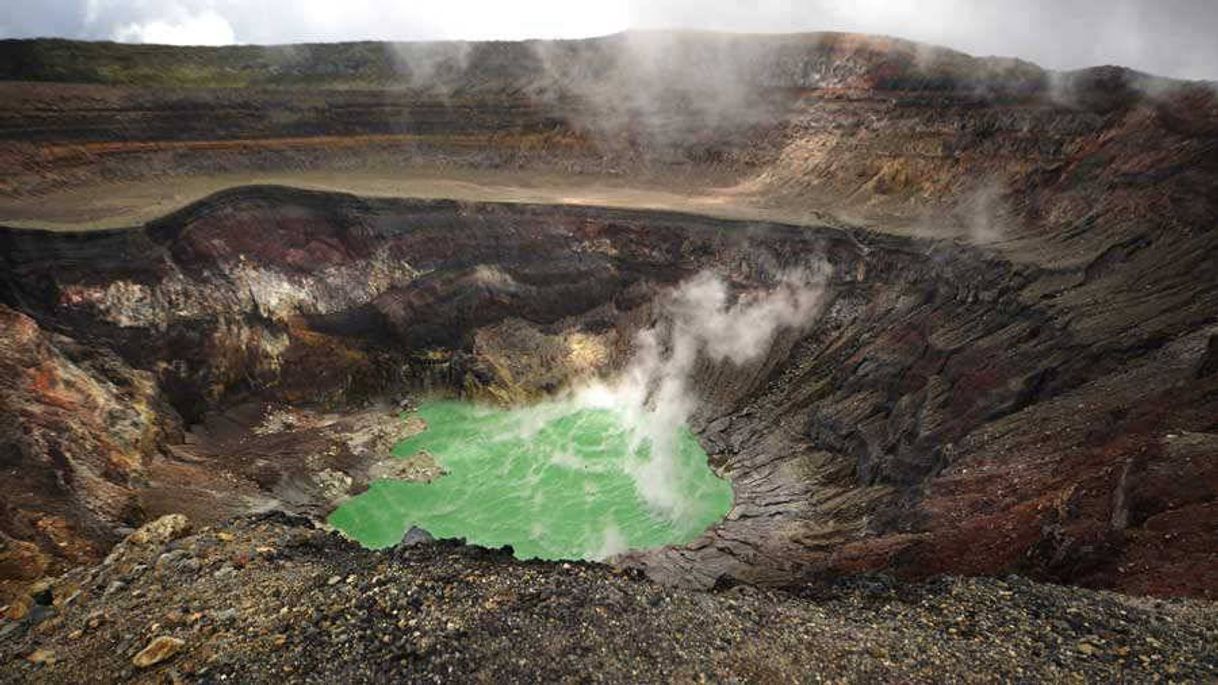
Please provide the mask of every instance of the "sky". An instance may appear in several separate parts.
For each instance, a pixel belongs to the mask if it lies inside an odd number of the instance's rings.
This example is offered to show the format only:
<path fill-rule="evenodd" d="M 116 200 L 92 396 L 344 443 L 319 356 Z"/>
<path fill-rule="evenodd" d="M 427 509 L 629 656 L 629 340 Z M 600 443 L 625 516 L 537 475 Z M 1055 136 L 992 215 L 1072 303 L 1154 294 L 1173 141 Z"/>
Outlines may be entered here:
<path fill-rule="evenodd" d="M 1068 69 L 1113 63 L 1167 76 L 1218 80 L 1218 0 L 0 0 L 0 37 L 51 36 L 129 42 L 220 45 L 362 40 L 579 38 L 633 29 L 685 28 L 746 32 L 782 32 L 832 30 L 885 34 L 952 47 L 972 54 L 1020 57 L 1049 68 Z"/>

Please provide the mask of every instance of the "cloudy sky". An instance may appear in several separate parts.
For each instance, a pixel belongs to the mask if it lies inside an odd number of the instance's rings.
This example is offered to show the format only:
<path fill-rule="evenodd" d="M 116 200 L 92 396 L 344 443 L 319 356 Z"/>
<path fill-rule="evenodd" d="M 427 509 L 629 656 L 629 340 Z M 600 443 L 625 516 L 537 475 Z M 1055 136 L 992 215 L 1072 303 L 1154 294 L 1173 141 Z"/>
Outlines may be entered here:
<path fill-rule="evenodd" d="M 1018 56 L 1052 68 L 1074 68 L 1099 64 L 1121 64 L 1164 75 L 1218 80 L 1218 0 L 0 0 L 0 37 L 52 36 L 182 44 L 274 43 L 374 39 L 517 39 L 535 37 L 580 37 L 610 33 L 630 28 L 688 28 L 766 32 L 841 30 L 888 34 L 950 46 L 975 54 Z"/>

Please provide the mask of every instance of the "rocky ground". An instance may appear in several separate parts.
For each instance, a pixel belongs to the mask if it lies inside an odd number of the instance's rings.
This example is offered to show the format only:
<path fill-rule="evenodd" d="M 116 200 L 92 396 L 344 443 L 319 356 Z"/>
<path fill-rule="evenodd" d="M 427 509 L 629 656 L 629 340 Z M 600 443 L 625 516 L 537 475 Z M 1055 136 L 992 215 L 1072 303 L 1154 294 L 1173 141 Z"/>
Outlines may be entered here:
<path fill-rule="evenodd" d="M 740 586 L 707 593 L 668 588 L 606 566 L 581 563 L 515 563 L 503 552 L 476 549 L 449 542 L 423 542 L 382 552 L 371 552 L 305 521 L 274 514 L 192 533 L 184 517 L 164 517 L 129 536 L 102 565 L 72 571 L 40 590 L 38 606 L 23 621 L 0 623 L 0 680 L 34 682 L 134 681 L 172 682 L 599 681 L 984 681 L 1203 682 L 1218 679 L 1218 607 L 1203 601 L 1145 599 L 1030 582 L 1023 579 L 945 578 L 925 584 L 901 585 L 878 577 L 860 578 L 799 595 Z"/>

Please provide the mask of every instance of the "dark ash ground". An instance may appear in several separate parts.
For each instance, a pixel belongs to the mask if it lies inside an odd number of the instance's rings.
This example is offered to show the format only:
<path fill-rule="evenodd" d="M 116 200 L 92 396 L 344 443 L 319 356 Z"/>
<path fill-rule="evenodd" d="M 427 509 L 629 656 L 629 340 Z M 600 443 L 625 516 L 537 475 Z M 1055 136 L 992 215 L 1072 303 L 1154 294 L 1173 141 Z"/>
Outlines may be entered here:
<path fill-rule="evenodd" d="M 706 593 L 669 588 L 593 563 L 511 563 L 507 554 L 436 541 L 374 553 L 298 519 L 277 514 L 238 521 L 231 528 L 188 535 L 181 522 L 162 519 L 141 542 L 129 538 L 102 566 L 70 572 L 39 597 L 43 603 L 25 621 L 0 626 L 0 657 L 7 682 L 378 682 L 411 681 L 546 682 L 559 681 L 895 681 L 910 682 L 1027 681 L 1212 681 L 1218 677 L 1218 614 L 1208 602 L 1138 598 L 1021 580 L 946 578 L 926 584 L 892 584 L 881 578 L 859 578 L 822 588 L 815 597 L 741 587 Z M 142 669 L 132 659 L 159 636 L 182 640 L 180 651 Z"/>

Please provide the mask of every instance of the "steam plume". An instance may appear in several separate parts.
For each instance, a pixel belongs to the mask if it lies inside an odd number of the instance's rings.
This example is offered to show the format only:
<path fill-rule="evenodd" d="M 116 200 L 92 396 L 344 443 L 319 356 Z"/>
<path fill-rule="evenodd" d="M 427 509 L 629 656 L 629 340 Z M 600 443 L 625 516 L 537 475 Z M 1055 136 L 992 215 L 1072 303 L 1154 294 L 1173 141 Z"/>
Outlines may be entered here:
<path fill-rule="evenodd" d="M 687 506 L 676 479 L 675 454 L 679 433 L 697 408 L 699 400 L 690 387 L 697 360 L 703 356 L 713 361 L 741 365 L 758 359 L 768 352 L 777 333 L 782 329 L 809 326 L 820 309 L 824 284 L 819 274 L 804 270 L 785 273 L 773 289 L 743 295 L 733 301 L 728 285 L 713 273 L 703 272 L 678 286 L 664 302 L 660 322 L 638 334 L 635 355 L 621 376 L 613 382 L 584 389 L 577 398 L 579 404 L 607 407 L 622 412 L 636 445 L 648 445 L 647 458 L 631 467 L 638 492 L 657 512 L 679 519 Z"/>

